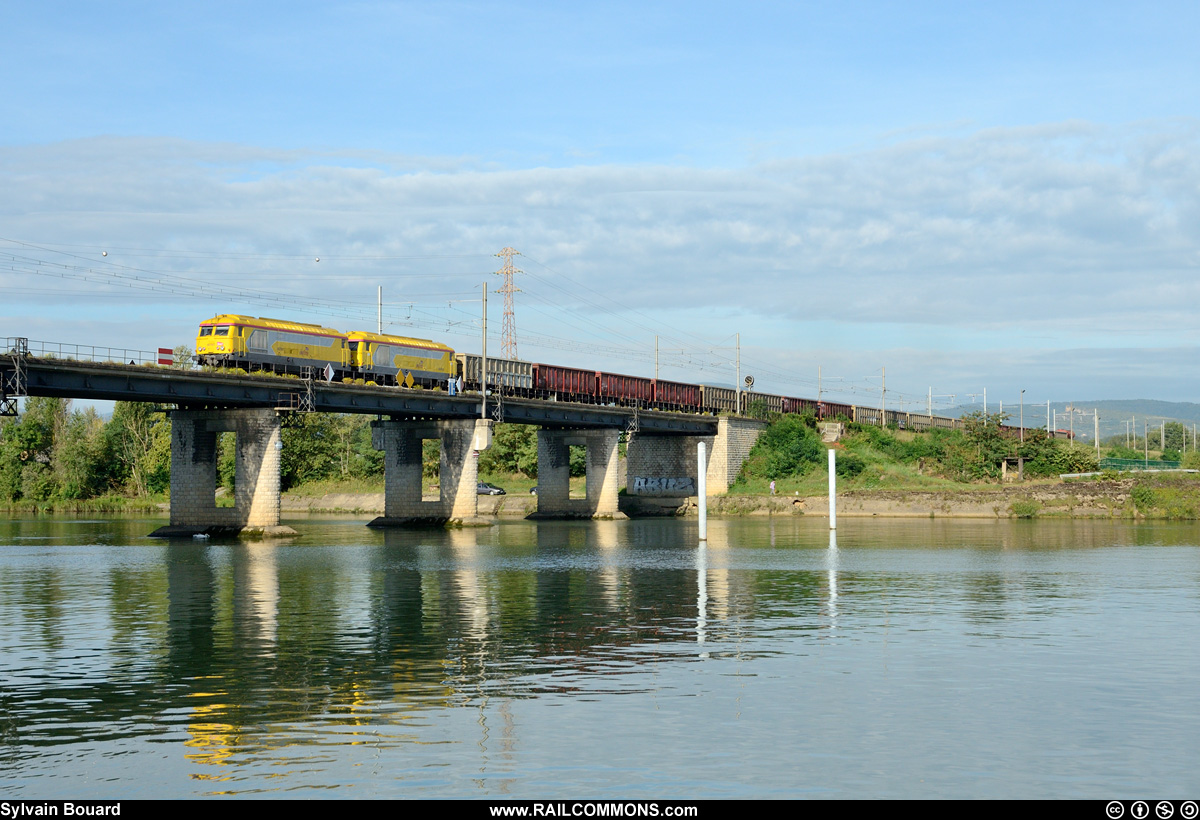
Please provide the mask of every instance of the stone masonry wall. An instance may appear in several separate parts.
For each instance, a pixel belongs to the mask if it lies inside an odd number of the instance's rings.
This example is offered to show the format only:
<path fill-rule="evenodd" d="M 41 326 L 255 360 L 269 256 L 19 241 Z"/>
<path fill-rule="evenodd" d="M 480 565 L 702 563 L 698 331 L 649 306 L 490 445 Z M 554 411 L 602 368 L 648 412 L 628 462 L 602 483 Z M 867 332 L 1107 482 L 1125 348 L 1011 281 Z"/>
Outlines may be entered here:
<path fill-rule="evenodd" d="M 721 416 L 718 422 L 717 436 L 668 436 L 639 433 L 633 436 L 627 449 L 627 494 L 634 495 L 670 497 L 684 497 L 697 495 L 697 446 L 702 440 L 706 446 L 706 492 L 711 495 L 726 493 L 737 477 L 741 466 L 759 435 L 766 426 L 764 422 L 737 417 Z"/>
<path fill-rule="evenodd" d="M 172 526 L 272 527 L 278 525 L 280 510 L 280 421 L 277 413 L 270 409 L 238 409 L 234 410 L 179 410 L 171 412 L 172 445 L 170 522 Z M 215 497 L 217 466 L 217 435 L 223 432 L 234 432 L 237 437 L 234 507 L 217 507 Z"/>
<path fill-rule="evenodd" d="M 372 423 L 372 443 L 375 448 L 383 451 L 385 460 L 385 519 L 466 519 L 477 517 L 477 483 L 478 455 L 472 447 L 476 428 L 476 420 L 448 420 L 424 422 L 378 421 Z M 440 499 L 436 501 L 422 501 L 422 439 L 439 439 L 441 446 L 439 475 Z"/>
<path fill-rule="evenodd" d="M 766 422 L 740 417 L 721 416 L 719 420 L 718 434 L 713 445 L 713 454 L 709 459 L 707 479 L 707 490 L 709 494 L 721 494 L 727 492 L 739 475 L 741 467 L 759 436 L 767 426 Z"/>
<path fill-rule="evenodd" d="M 564 430 L 538 430 L 538 500 L 537 515 L 542 516 L 585 516 L 607 518 L 619 515 L 619 490 L 618 445 L 620 432 L 616 430 L 562 431 Z M 569 499 L 569 449 L 570 445 L 587 447 L 586 475 L 587 499 Z"/>
<path fill-rule="evenodd" d="M 711 465 L 714 452 L 714 437 L 670 436 L 637 433 L 632 436 L 627 449 L 627 494 L 632 495 L 668 497 L 688 497 L 697 495 L 697 443 L 705 441 L 707 461 Z"/>

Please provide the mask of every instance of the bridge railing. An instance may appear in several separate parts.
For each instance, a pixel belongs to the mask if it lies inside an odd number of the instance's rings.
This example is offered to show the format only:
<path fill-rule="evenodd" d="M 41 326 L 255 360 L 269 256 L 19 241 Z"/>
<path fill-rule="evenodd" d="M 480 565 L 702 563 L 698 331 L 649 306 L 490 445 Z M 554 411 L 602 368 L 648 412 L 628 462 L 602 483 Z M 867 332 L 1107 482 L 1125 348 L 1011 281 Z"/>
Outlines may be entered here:
<path fill-rule="evenodd" d="M 22 337 L 6 337 L 0 352 L 5 354 L 17 352 L 20 345 L 25 344 L 24 355 L 34 357 L 126 364 L 169 364 L 173 354 L 163 347 L 155 351 L 148 351 L 125 348 L 116 348 L 26 339 Z"/>

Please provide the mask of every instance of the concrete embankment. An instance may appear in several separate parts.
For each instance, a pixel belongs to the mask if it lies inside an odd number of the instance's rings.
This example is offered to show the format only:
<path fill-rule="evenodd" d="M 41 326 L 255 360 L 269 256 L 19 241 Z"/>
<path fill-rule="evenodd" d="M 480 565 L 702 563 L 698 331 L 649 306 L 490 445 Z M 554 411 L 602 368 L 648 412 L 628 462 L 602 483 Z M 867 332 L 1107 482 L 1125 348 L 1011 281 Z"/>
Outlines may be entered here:
<path fill-rule="evenodd" d="M 340 493 L 317 496 L 302 496 L 284 493 L 281 498 L 281 509 L 283 513 L 298 512 L 343 513 L 381 516 L 384 511 L 384 493 Z M 483 516 L 510 517 L 525 517 L 536 510 L 536 496 L 508 495 L 478 497 L 478 515 Z M 432 495 L 424 500 L 437 500 Z"/>
<path fill-rule="evenodd" d="M 936 517 L 991 518 L 1017 516 L 1122 517 L 1134 515 L 1130 494 L 1133 480 L 1123 480 L 1052 484 L 1012 485 L 965 490 L 935 491 L 855 490 L 838 495 L 838 515 L 846 517 Z M 828 504 L 825 496 L 794 497 L 790 496 L 728 495 L 711 497 L 707 503 L 710 516 L 828 515 Z M 282 512 L 327 512 L 372 515 L 383 513 L 383 493 L 341 494 L 318 496 L 283 495 Z M 697 510 L 695 497 L 680 503 L 672 501 L 621 496 L 621 511 L 633 517 L 653 515 L 695 515 Z M 523 518 L 536 510 L 536 496 L 512 495 L 479 497 L 479 515 L 506 518 Z"/>
<path fill-rule="evenodd" d="M 981 518 L 1050 516 L 1094 518 L 1132 516 L 1134 512 L 1130 498 L 1131 480 L 1062 484 L 1014 485 L 964 490 L 932 491 L 856 490 L 838 494 L 837 513 L 839 517 L 936 517 Z M 728 495 L 709 499 L 709 515 L 806 515 L 824 517 L 828 515 L 828 496 L 746 496 Z M 683 514 L 695 513 L 695 500 L 691 499 Z"/>

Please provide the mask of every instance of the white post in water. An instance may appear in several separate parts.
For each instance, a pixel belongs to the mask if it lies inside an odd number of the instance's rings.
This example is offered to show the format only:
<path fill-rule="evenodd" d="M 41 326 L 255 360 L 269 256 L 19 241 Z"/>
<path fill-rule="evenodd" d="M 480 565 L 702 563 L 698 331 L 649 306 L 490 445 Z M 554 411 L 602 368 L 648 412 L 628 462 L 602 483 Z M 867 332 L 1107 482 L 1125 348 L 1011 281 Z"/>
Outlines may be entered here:
<path fill-rule="evenodd" d="M 829 526 L 831 530 L 836 529 L 836 450 L 832 447 L 828 449 L 828 467 L 829 477 L 828 481 L 829 497 Z"/>
<path fill-rule="evenodd" d="M 706 481 L 706 444 L 701 441 L 698 446 L 697 490 L 698 494 L 699 524 L 699 540 L 703 542 L 707 539 Z"/>
<path fill-rule="evenodd" d="M 488 418 L 487 411 L 487 366 L 488 362 L 487 353 L 487 285 L 485 281 L 482 285 L 482 338 L 481 361 L 481 419 L 485 420 Z"/>

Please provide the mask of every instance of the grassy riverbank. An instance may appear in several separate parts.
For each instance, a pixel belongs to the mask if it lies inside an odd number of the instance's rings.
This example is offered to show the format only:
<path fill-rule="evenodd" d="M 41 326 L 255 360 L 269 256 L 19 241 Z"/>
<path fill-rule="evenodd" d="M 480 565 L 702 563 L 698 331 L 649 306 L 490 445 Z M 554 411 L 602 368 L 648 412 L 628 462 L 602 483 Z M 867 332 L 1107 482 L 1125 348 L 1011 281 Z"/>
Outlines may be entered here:
<path fill-rule="evenodd" d="M 905 477 L 899 472 L 884 477 L 839 481 L 838 515 L 846 517 L 1081 518 L 1103 518 L 1173 520 L 1200 520 L 1200 473 L 1141 473 L 1063 481 L 1052 479 L 1007 484 L 954 482 L 927 476 Z M 766 482 L 741 481 L 729 494 L 709 498 L 709 514 L 724 516 L 798 515 L 827 515 L 827 478 L 823 473 L 794 481 L 777 481 L 777 493 L 773 497 Z M 308 483 L 284 493 L 284 513 L 307 510 L 358 515 L 381 514 L 383 502 L 383 481 L 323 481 Z M 160 494 L 139 498 L 110 495 L 95 499 L 0 503 L 0 509 L 9 514 L 86 513 L 162 513 L 168 508 L 169 496 Z M 501 473 L 480 478 L 507 489 L 507 496 L 480 496 L 481 515 L 518 516 L 534 510 L 537 498 L 529 494 L 533 479 Z M 583 479 L 572 479 L 572 495 L 583 497 Z M 695 513 L 693 501 L 680 504 L 676 514 Z M 437 495 L 436 483 L 424 487 L 427 498 Z"/>
<path fill-rule="evenodd" d="M 131 513 L 160 512 L 170 499 L 164 493 L 152 496 L 140 497 L 129 497 L 117 495 L 110 495 L 89 499 L 54 499 L 39 501 L 28 501 L 24 500 L 0 502 L 0 511 L 11 514 L 18 513 Z"/>
<path fill-rule="evenodd" d="M 1008 432 L 1002 415 L 974 414 L 963 418 L 963 429 L 924 433 L 846 424 L 832 446 L 823 442 L 812 417 L 782 416 L 775 419 L 755 444 L 729 494 L 709 501 L 713 514 L 823 514 L 827 506 L 827 445 L 837 451 L 839 512 L 844 515 L 939 515 L 1040 517 L 1095 516 L 1200 519 L 1200 478 L 1190 474 L 1110 474 L 1098 481 L 1065 484 L 1058 475 L 1097 469 L 1096 451 L 1031 430 L 1020 441 Z M 112 419 L 104 423 L 91 412 L 72 411 L 61 400 L 29 399 L 19 420 L 0 418 L 0 510 L 12 513 L 141 513 L 167 510 L 170 469 L 170 427 L 164 416 L 145 406 L 119 403 Z M 366 418 L 310 414 L 285 429 L 281 473 L 284 511 L 316 510 L 365 514 L 382 511 L 384 490 L 382 455 L 372 447 Z M 498 424 L 492 447 L 479 456 L 480 480 L 503 487 L 506 496 L 480 496 L 480 514 L 516 515 L 536 504 L 537 434 L 531 426 Z M 224 434 L 217 442 L 217 505 L 231 506 L 236 461 L 232 438 Z M 439 449 L 432 439 L 423 444 L 423 496 L 437 498 Z M 585 462 L 581 451 L 572 455 L 571 496 L 585 497 Z M 1027 482 L 1002 484 L 1001 476 L 1020 459 Z M 1186 452 L 1182 461 L 1200 466 L 1200 455 Z M 636 500 L 625 498 L 622 507 L 638 508 Z"/>
<path fill-rule="evenodd" d="M 889 486 L 864 487 L 851 481 L 839 483 L 838 514 L 843 517 L 1068 518 L 1094 518 L 1200 520 L 1200 475 L 1188 473 L 1146 473 L 1065 481 L 1050 479 L 1007 484 L 987 483 L 966 484 L 932 479 L 903 484 L 897 480 Z M 778 481 L 776 496 L 753 482 L 742 482 L 728 494 L 707 499 L 711 516 L 828 515 L 827 481 L 823 473 L 818 482 L 788 484 L 786 492 Z M 351 483 L 333 482 L 285 494 L 284 510 L 379 514 L 383 504 L 382 484 L 369 493 Z M 520 490 L 512 476 L 490 475 L 482 479 L 506 488 L 506 496 L 479 496 L 480 515 L 522 516 L 536 509 L 536 497 Z M 696 514 L 695 498 L 663 511 L 680 515 Z M 636 515 L 637 501 L 623 498 L 623 508 Z M 583 483 L 573 479 L 573 494 L 583 497 Z M 437 492 L 426 487 L 426 498 Z"/>

